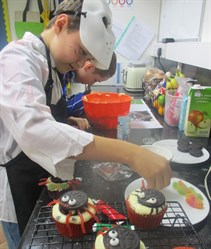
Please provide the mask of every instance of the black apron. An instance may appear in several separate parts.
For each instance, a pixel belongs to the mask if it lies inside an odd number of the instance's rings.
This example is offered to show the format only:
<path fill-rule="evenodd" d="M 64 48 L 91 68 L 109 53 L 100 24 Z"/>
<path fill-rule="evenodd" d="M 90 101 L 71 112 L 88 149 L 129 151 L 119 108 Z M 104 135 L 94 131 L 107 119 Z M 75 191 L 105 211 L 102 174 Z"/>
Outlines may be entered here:
<path fill-rule="evenodd" d="M 39 180 L 42 178 L 48 177 L 50 174 L 39 165 L 30 159 L 22 152 L 18 156 L 13 159 L 6 164 L 0 166 L 6 167 L 7 174 L 15 207 L 20 233 L 22 235 L 30 217 L 36 203 L 40 195 L 42 188 L 38 184 Z M 51 99 L 53 83 L 51 68 L 51 63 L 49 50 L 45 44 L 49 70 L 49 75 L 48 80 L 46 84 L 45 89 L 47 101 L 47 105 L 50 107 L 52 114 L 57 121 L 60 122 L 66 123 L 67 117 L 67 110 L 66 101 L 64 96 L 60 99 L 56 105 L 51 105 Z"/>

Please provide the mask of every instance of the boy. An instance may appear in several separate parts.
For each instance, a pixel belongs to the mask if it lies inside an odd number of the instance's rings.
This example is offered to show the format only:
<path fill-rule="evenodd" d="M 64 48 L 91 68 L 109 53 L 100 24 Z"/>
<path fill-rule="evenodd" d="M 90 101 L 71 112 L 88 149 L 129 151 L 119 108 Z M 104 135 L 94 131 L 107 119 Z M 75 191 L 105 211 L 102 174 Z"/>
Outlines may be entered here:
<path fill-rule="evenodd" d="M 14 237 L 18 232 L 22 234 L 41 191 L 37 181 L 50 174 L 64 179 L 73 177 L 74 165 L 75 160 L 88 160 L 120 162 L 126 164 L 147 180 L 149 187 L 160 189 L 170 184 L 171 170 L 166 159 L 137 145 L 114 139 L 96 136 L 74 128 L 66 123 L 67 116 L 65 111 L 66 101 L 63 97 L 61 84 L 57 72 L 64 73 L 82 67 L 86 60 L 91 60 L 96 67 L 104 70 L 108 69 L 112 57 L 115 40 L 111 27 L 111 13 L 106 2 L 102 0 L 95 1 L 91 0 L 65 0 L 58 6 L 54 17 L 39 38 L 27 32 L 21 40 L 10 42 L 0 53 L 0 108 L 1 112 L 0 121 L 0 134 L 1 138 L 0 149 L 0 219 L 3 223 L 4 231 L 6 226 L 9 249 L 17 248 L 18 236 Z"/>
<path fill-rule="evenodd" d="M 84 115 L 84 111 L 82 97 L 87 94 L 91 93 L 91 89 L 90 88 L 94 83 L 104 81 L 108 79 L 114 75 L 116 70 L 116 55 L 117 54 L 113 53 L 110 65 L 108 70 L 102 70 L 97 68 L 93 66 L 92 62 L 88 60 L 85 62 L 83 67 L 76 70 L 77 71 L 67 73 L 64 78 L 65 84 L 65 89 L 67 92 L 67 107 L 68 123 L 72 125 L 77 125 L 80 129 L 84 130 L 89 128 L 89 124 L 87 119 L 82 117 Z M 88 86 L 86 91 L 82 92 L 76 94 L 71 96 L 71 91 L 68 87 L 71 81 L 78 82 L 82 84 L 86 84 Z M 73 87 L 73 84 L 78 85 L 78 83 L 71 83 L 70 87 Z M 68 96 L 69 93 L 69 98 Z"/>

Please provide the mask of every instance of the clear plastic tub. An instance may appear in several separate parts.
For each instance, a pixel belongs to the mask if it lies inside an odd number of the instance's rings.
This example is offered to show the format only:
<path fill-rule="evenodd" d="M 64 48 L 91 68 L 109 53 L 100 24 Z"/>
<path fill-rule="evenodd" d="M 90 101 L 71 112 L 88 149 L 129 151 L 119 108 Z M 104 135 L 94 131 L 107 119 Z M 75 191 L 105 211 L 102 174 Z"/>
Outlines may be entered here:
<path fill-rule="evenodd" d="M 181 106 L 182 102 L 182 96 L 180 96 L 176 95 L 176 91 L 174 90 L 167 90 L 165 94 L 165 108 L 164 119 L 167 124 L 171 126 L 178 126 L 180 117 Z"/>

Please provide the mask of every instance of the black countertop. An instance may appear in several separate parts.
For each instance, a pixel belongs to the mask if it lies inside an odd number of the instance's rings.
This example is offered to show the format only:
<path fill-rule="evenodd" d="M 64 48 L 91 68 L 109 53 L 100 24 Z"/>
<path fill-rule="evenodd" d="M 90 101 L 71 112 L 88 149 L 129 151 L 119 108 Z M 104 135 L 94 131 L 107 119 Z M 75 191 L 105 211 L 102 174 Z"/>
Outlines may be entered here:
<path fill-rule="evenodd" d="M 96 162 L 81 161 L 77 161 L 75 165 L 75 177 L 81 177 L 82 181 L 80 189 L 85 191 L 89 197 L 96 199 L 100 199 L 110 203 L 122 203 L 124 206 L 124 192 L 128 184 L 140 177 L 135 172 L 129 177 L 121 180 L 113 181 L 108 181 L 99 176 L 93 168 Z M 49 221 L 50 217 L 45 218 L 43 215 L 46 211 L 45 207 L 50 201 L 45 190 L 44 190 L 39 199 L 32 215 L 20 243 L 18 249 L 34 248 L 38 249 L 43 248 L 83 248 L 87 249 L 93 246 L 89 247 L 89 243 L 85 242 L 81 244 L 78 242 L 73 245 L 72 243 L 66 241 L 65 243 L 59 246 L 59 244 L 52 242 L 52 238 L 44 241 L 42 244 L 36 243 L 34 237 L 38 236 L 39 240 L 45 235 L 42 227 L 39 222 L 40 216 L 44 219 L 44 223 Z M 177 139 L 185 135 L 176 128 L 168 126 L 163 120 L 163 117 L 157 115 L 156 111 L 152 109 L 153 112 L 156 117 L 163 126 L 161 129 L 134 129 L 130 131 L 129 141 L 139 145 L 147 144 L 151 144 L 156 141 L 166 139 Z M 171 162 L 171 166 L 173 171 L 174 176 L 190 182 L 202 191 L 206 195 L 204 184 L 204 178 L 211 163 L 211 157 L 208 160 L 202 163 L 188 166 L 184 164 L 179 164 Z M 207 218 L 194 226 L 194 230 L 199 238 L 203 243 L 205 247 L 196 246 L 196 249 L 201 248 L 211 249 L 211 216 L 210 212 Z M 117 130 L 111 130 L 101 131 L 90 128 L 90 132 L 99 135 L 116 138 L 117 136 Z M 205 148 L 211 153 L 211 138 L 198 138 Z M 112 87 L 112 86 L 105 89 L 105 91 L 122 92 L 122 87 Z M 132 95 L 136 98 L 143 97 L 138 93 Z M 209 185 L 211 186 L 211 175 L 208 180 Z M 162 247 L 149 247 L 149 249 L 156 249 Z M 102 88 L 95 87 L 95 91 L 99 89 L 102 92 Z M 172 247 L 164 247 L 169 249 Z"/>

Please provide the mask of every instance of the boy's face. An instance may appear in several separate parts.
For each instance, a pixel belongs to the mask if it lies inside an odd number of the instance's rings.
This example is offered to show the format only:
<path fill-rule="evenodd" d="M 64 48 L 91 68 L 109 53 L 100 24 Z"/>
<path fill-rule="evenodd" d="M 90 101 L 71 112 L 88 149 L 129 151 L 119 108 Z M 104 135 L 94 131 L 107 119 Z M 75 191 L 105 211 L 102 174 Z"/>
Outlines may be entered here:
<path fill-rule="evenodd" d="M 76 76 L 76 81 L 80 83 L 89 85 L 90 86 L 97 82 L 101 82 L 106 80 L 110 77 L 102 77 L 98 74 L 96 73 L 92 70 L 84 70 L 84 68 L 80 68 L 75 72 Z"/>
<path fill-rule="evenodd" d="M 55 32 L 55 34 L 52 39 L 50 43 L 50 48 L 51 52 L 56 64 L 56 66 L 59 72 L 64 73 L 65 73 L 71 70 L 75 70 L 83 66 L 83 65 L 87 59 L 93 60 L 92 56 L 86 49 L 83 45 L 80 39 L 79 31 L 69 32 L 67 32 L 68 15 L 61 14 L 57 19 L 53 27 Z"/>

